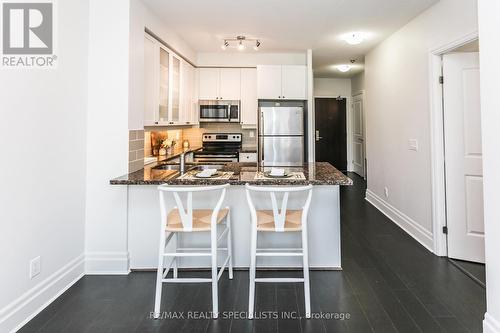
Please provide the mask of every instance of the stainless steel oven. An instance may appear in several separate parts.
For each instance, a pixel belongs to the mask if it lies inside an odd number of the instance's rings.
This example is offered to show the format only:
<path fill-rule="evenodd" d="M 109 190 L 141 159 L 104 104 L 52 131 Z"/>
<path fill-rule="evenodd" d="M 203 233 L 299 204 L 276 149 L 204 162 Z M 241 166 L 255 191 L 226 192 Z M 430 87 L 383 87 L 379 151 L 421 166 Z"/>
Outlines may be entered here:
<path fill-rule="evenodd" d="M 199 122 L 231 122 L 240 123 L 240 101 L 221 101 L 199 100 Z"/>
<path fill-rule="evenodd" d="M 238 162 L 239 152 L 242 145 L 242 133 L 206 133 L 202 135 L 202 143 L 203 147 L 201 150 L 194 152 L 194 162 L 199 163 L 221 163 Z"/>

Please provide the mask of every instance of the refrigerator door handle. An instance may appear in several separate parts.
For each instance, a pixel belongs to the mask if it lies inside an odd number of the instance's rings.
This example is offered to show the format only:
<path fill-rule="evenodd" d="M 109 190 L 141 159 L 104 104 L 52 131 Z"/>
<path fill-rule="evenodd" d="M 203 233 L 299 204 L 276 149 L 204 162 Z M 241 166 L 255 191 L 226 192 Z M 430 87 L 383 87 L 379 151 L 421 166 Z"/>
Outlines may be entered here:
<path fill-rule="evenodd" d="M 265 138 L 261 137 L 259 139 L 259 146 L 260 158 L 260 162 L 264 162 L 264 139 Z"/>

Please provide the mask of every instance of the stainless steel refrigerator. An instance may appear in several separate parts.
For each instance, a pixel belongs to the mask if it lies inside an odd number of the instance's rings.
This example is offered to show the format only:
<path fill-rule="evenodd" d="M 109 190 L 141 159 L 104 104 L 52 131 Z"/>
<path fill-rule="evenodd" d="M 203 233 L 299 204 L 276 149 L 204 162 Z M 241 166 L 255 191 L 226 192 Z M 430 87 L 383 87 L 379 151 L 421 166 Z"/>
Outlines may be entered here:
<path fill-rule="evenodd" d="M 261 102 L 259 106 L 259 131 L 258 135 L 259 139 L 258 145 L 259 155 L 259 163 L 264 166 L 288 166 L 301 165 L 304 160 L 304 102 Z"/>

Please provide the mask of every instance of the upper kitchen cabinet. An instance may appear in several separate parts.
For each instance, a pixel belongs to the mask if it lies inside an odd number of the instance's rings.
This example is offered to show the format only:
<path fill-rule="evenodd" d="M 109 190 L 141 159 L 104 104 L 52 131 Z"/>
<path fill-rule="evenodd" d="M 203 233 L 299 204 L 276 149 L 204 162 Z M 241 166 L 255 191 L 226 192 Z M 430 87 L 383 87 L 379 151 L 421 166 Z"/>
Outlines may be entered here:
<path fill-rule="evenodd" d="M 198 73 L 199 71 L 199 99 L 204 100 L 212 100 L 219 99 L 219 68 L 199 68 Z"/>
<path fill-rule="evenodd" d="M 159 107 L 158 103 L 159 97 L 158 85 L 159 79 L 158 56 L 159 58 L 158 47 L 155 40 L 148 35 L 145 35 L 144 40 L 144 126 L 152 126 L 158 121 L 159 115 Z"/>
<path fill-rule="evenodd" d="M 180 123 L 188 125 L 198 124 L 197 107 L 195 79 L 195 68 L 191 65 L 185 61 L 181 61 L 181 114 Z"/>
<path fill-rule="evenodd" d="M 257 93 L 259 99 L 280 99 L 282 95 L 282 65 L 263 65 L 261 66 L 257 66 Z"/>
<path fill-rule="evenodd" d="M 241 69 L 237 68 L 220 68 L 219 94 L 219 98 L 223 100 L 240 100 L 241 96 L 240 88 L 241 84 Z"/>
<path fill-rule="evenodd" d="M 145 34 L 144 43 L 144 126 L 148 126 L 189 125 L 197 122 L 197 117 L 193 116 L 194 108 L 193 104 L 195 93 L 195 88 L 194 67 L 189 64 L 179 56 L 161 44 L 150 35 Z"/>
<path fill-rule="evenodd" d="M 257 91 L 259 99 L 276 99 L 299 100 L 307 100 L 307 70 L 306 66 L 298 65 L 262 65 L 257 67 Z"/>
<path fill-rule="evenodd" d="M 288 99 L 307 100 L 307 66 L 287 65 L 282 67 L 282 99 Z"/>
<path fill-rule="evenodd" d="M 199 68 L 199 99 L 204 100 L 240 100 L 241 72 L 240 68 Z"/>
<path fill-rule="evenodd" d="M 241 71 L 241 126 L 248 128 L 255 128 L 257 125 L 258 105 L 257 92 L 257 70 L 254 68 L 242 68 Z"/>

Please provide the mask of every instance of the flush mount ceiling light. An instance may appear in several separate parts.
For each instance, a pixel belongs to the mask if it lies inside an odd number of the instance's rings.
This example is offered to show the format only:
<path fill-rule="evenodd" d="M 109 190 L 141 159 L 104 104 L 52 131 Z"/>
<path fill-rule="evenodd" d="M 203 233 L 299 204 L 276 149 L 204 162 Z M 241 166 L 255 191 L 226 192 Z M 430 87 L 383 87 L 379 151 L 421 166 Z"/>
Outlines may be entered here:
<path fill-rule="evenodd" d="M 232 46 L 237 48 L 238 50 L 242 51 L 246 49 L 246 43 L 249 42 L 255 42 L 253 49 L 256 51 L 258 51 L 261 44 L 259 40 L 258 39 L 248 38 L 244 37 L 246 36 L 237 36 L 233 38 L 228 38 L 224 39 L 224 43 L 221 46 L 222 50 L 226 50 L 227 48 Z"/>
<path fill-rule="evenodd" d="M 366 34 L 361 32 L 350 32 L 352 33 L 348 33 L 341 36 L 341 39 L 351 45 L 357 45 L 363 42 L 366 38 Z"/>
<path fill-rule="evenodd" d="M 337 70 L 339 70 L 339 71 L 344 73 L 350 71 L 352 67 L 350 66 L 352 65 L 342 64 L 344 65 L 340 65 L 336 66 Z"/>

